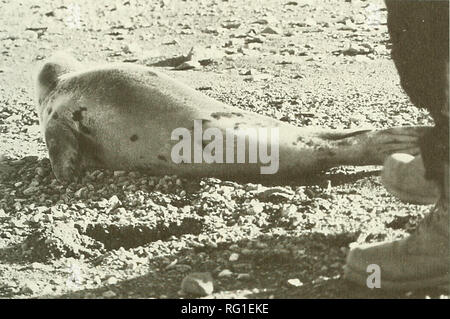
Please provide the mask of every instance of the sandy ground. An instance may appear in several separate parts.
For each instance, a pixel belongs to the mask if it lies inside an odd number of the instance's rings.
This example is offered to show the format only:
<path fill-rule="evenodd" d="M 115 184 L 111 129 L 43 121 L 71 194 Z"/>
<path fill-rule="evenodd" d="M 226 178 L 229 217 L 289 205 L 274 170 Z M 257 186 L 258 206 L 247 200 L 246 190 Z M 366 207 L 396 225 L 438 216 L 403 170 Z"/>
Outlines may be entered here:
<path fill-rule="evenodd" d="M 122 61 L 147 65 L 158 64 L 162 71 L 221 101 L 301 126 L 320 126 L 332 128 L 381 127 L 430 124 L 429 115 L 412 107 L 399 85 L 399 80 L 389 54 L 390 46 L 386 25 L 386 13 L 382 1 L 297 1 L 277 0 L 243 1 L 143 1 L 4 1 L 0 1 L 0 153 L 2 157 L 0 187 L 0 296 L 8 298 L 48 297 L 65 298 L 177 298 L 193 297 L 179 292 L 184 276 L 194 272 L 209 272 L 212 276 L 215 298 L 401 298 L 448 297 L 440 290 L 389 293 L 356 287 L 341 280 L 348 244 L 401 238 L 413 229 L 430 208 L 402 203 L 384 191 L 379 179 L 379 167 L 340 167 L 307 179 L 299 178 L 281 185 L 242 184 L 214 179 L 186 180 L 175 176 L 155 177 L 138 172 L 93 171 L 87 173 L 80 184 L 60 185 L 51 173 L 45 145 L 40 135 L 34 97 L 33 70 L 38 62 L 58 49 L 71 50 L 78 59 L 85 61 Z M 174 70 L 173 58 L 187 54 L 194 46 L 194 59 L 187 64 L 188 70 Z"/>

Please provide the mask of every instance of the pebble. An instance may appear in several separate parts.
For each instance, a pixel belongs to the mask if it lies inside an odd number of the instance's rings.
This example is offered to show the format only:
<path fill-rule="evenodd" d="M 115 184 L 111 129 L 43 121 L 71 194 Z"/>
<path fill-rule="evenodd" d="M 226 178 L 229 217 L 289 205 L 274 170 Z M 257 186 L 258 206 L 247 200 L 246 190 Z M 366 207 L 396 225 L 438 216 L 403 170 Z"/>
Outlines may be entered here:
<path fill-rule="evenodd" d="M 40 167 L 37 167 L 35 171 L 37 175 L 41 176 L 42 177 L 46 176 L 46 172 L 44 168 Z"/>
<path fill-rule="evenodd" d="M 240 273 L 242 274 L 238 274 L 237 279 L 240 280 L 247 281 L 245 280 L 250 280 L 251 278 L 250 274 L 246 273 Z"/>
<path fill-rule="evenodd" d="M 285 188 L 281 187 L 275 187 L 271 188 L 265 189 L 256 194 L 258 198 L 262 200 L 266 200 L 274 198 L 287 199 L 291 199 L 293 196 L 295 194 L 291 191 Z"/>
<path fill-rule="evenodd" d="M 173 269 L 179 272 L 188 272 L 192 270 L 192 267 L 190 265 L 182 264 L 178 264 L 173 266 L 167 269 L 170 269 L 168 270 Z"/>
<path fill-rule="evenodd" d="M 126 174 L 126 172 L 124 171 L 114 171 L 113 176 L 114 174 L 114 178 L 115 177 L 125 176 Z"/>
<path fill-rule="evenodd" d="M 262 30 L 261 33 L 266 34 L 280 34 L 281 32 L 282 31 L 277 28 L 269 26 L 268 26 Z"/>
<path fill-rule="evenodd" d="M 229 258 L 229 261 L 234 262 L 238 260 L 239 258 L 239 254 L 235 253 L 232 253 Z"/>
<path fill-rule="evenodd" d="M 37 262 L 33 262 L 30 267 L 35 270 L 47 270 L 51 269 L 51 267 L 47 265 Z"/>
<path fill-rule="evenodd" d="M 106 283 L 109 285 L 114 285 L 118 283 L 118 279 L 116 277 L 112 276 L 110 277 L 106 280 Z"/>
<path fill-rule="evenodd" d="M 293 215 L 297 213 L 297 207 L 294 205 L 289 205 L 287 206 L 283 206 L 282 210 L 281 211 L 281 216 L 286 217 L 292 216 Z"/>
<path fill-rule="evenodd" d="M 108 206 L 109 204 L 108 211 L 109 212 L 113 210 L 122 204 L 118 197 L 115 195 L 108 200 Z"/>
<path fill-rule="evenodd" d="M 290 279 L 287 281 L 289 285 L 291 285 L 295 287 L 299 287 L 303 286 L 303 284 L 299 279 L 295 278 L 296 279 Z"/>
<path fill-rule="evenodd" d="M 221 24 L 221 25 L 223 28 L 230 29 L 235 29 L 240 28 L 238 27 L 242 24 L 241 23 L 234 21 L 226 21 Z"/>
<path fill-rule="evenodd" d="M 33 186 L 26 188 L 23 192 L 23 194 L 27 196 L 30 195 L 31 195 L 39 191 L 39 187 Z"/>
<path fill-rule="evenodd" d="M 238 272 L 243 272 L 248 271 L 252 269 L 252 265 L 248 263 L 236 263 L 238 264 L 233 264 L 233 269 Z"/>
<path fill-rule="evenodd" d="M 117 209 L 117 213 L 120 215 L 126 214 L 126 212 L 127 212 L 125 208 L 121 207 Z"/>
<path fill-rule="evenodd" d="M 264 210 L 264 204 L 258 201 L 251 201 L 250 204 L 250 208 L 249 206 L 248 213 L 251 214 L 259 214 L 263 212 Z"/>
<path fill-rule="evenodd" d="M 106 291 L 101 295 L 105 298 L 114 298 L 116 295 L 116 293 L 110 290 Z"/>
<path fill-rule="evenodd" d="M 76 198 L 84 198 L 88 195 L 88 191 L 87 187 L 83 187 L 81 188 L 74 193 L 76 194 L 74 194 Z"/>
<path fill-rule="evenodd" d="M 196 273 L 192 273 L 186 276 L 183 280 L 181 284 L 181 289 L 183 292 L 195 295 L 204 296 L 210 295 L 214 289 L 212 275 L 208 272 L 198 272 Z"/>
<path fill-rule="evenodd" d="M 232 276 L 233 272 L 227 269 L 225 269 L 221 271 L 218 275 L 218 277 L 228 277 Z"/>
<path fill-rule="evenodd" d="M 174 70 L 188 70 L 198 68 L 201 66 L 199 62 L 197 61 L 186 61 L 175 67 Z"/>
<path fill-rule="evenodd" d="M 263 249 L 268 248 L 268 244 L 267 244 L 263 242 L 258 241 L 255 246 L 260 249 Z"/>
<path fill-rule="evenodd" d="M 28 281 L 22 286 L 21 291 L 22 293 L 29 294 L 34 294 L 39 292 L 40 290 L 39 286 L 34 282 Z"/>

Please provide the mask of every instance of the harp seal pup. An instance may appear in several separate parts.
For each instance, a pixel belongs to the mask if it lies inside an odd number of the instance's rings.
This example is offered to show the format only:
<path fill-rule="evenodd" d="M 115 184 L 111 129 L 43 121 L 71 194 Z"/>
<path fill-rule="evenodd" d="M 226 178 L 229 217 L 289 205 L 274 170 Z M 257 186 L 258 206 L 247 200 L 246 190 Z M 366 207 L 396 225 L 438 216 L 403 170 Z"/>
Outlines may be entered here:
<path fill-rule="evenodd" d="M 418 140 L 428 128 L 424 127 L 402 127 L 379 130 L 336 130 L 307 127 L 299 127 L 268 117 L 234 107 L 213 99 L 166 75 L 151 68 L 127 63 L 86 67 L 66 53 L 57 53 L 41 64 L 36 75 L 36 87 L 38 103 L 37 113 L 48 150 L 53 172 L 59 181 L 76 181 L 83 169 L 98 168 L 108 168 L 118 170 L 144 170 L 155 175 L 208 176 L 232 180 L 243 180 L 257 182 L 282 180 L 288 180 L 340 165 L 381 165 L 388 155 L 399 152 L 415 155 L 419 153 Z M 194 122 L 200 123 L 204 131 L 211 127 L 225 136 L 227 131 L 233 130 L 236 139 L 243 138 L 247 146 L 259 137 L 246 133 L 246 129 L 277 129 L 278 139 L 267 139 L 267 150 L 271 149 L 277 164 L 275 173 L 261 174 L 261 167 L 268 164 L 261 160 L 229 163 L 212 160 L 200 163 L 186 161 L 179 163 L 173 160 L 173 148 L 178 142 L 172 138 L 174 130 L 182 128 L 195 135 Z M 192 144 L 192 153 L 207 146 L 208 142 L 205 136 Z M 224 151 L 238 153 L 238 145 L 229 143 Z M 245 158 L 249 159 L 251 155 L 248 146 L 245 151 Z"/>

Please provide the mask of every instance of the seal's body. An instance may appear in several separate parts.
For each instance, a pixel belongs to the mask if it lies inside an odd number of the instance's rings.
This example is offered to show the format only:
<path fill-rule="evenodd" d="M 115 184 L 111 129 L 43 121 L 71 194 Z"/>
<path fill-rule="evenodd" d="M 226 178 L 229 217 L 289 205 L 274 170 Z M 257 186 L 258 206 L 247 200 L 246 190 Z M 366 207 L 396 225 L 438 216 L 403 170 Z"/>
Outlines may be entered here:
<path fill-rule="evenodd" d="M 129 64 L 116 64 L 84 69 L 76 60 L 69 56 L 58 54 L 43 63 L 37 75 L 37 90 L 39 102 L 38 114 L 55 176 L 60 180 L 74 180 L 82 168 L 108 168 L 124 170 L 147 170 L 152 174 L 175 174 L 183 176 L 209 176 L 232 179 L 258 180 L 284 178 L 303 175 L 339 165 L 361 165 L 382 164 L 385 157 L 394 152 L 418 153 L 417 141 L 427 128 L 420 127 L 398 128 L 377 131 L 365 130 L 326 130 L 311 128 L 300 128 L 272 118 L 245 111 L 217 101 L 165 75 L 150 68 Z M 245 134 L 245 128 L 258 128 L 277 129 L 279 133 L 279 167 L 274 174 L 260 174 L 261 161 L 238 163 L 175 163 L 171 152 L 175 144 L 172 134 L 179 127 L 194 133 L 194 121 L 201 122 L 203 129 L 216 128 L 226 136 L 226 129 L 233 129 L 236 136 L 243 136 L 248 146 L 254 137 Z M 238 152 L 236 144 L 227 147 L 227 151 Z M 203 139 L 197 147 L 205 147 L 208 142 Z M 270 140 L 268 150 L 275 148 L 274 141 Z M 246 159 L 250 156 L 247 146 Z M 194 153 L 196 145 L 192 145 Z"/>

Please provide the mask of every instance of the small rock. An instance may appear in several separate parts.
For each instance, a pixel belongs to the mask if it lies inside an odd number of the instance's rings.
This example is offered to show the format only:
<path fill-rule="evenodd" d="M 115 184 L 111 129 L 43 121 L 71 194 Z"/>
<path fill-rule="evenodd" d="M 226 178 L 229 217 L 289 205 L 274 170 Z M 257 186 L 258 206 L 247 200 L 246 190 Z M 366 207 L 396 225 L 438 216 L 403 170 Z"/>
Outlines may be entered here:
<path fill-rule="evenodd" d="M 264 190 L 256 194 L 259 199 L 264 200 L 272 199 L 276 198 L 281 199 L 290 199 L 294 196 L 293 192 L 285 188 L 281 187 L 273 187 Z"/>
<path fill-rule="evenodd" d="M 28 196 L 33 194 L 39 191 L 39 188 L 35 186 L 31 186 L 31 187 L 26 188 L 23 192 L 24 195 Z"/>
<path fill-rule="evenodd" d="M 252 75 L 248 80 L 250 81 L 257 82 L 269 80 L 271 77 L 271 75 L 270 74 L 260 73 L 258 74 Z"/>
<path fill-rule="evenodd" d="M 87 187 L 83 187 L 81 188 L 74 193 L 76 194 L 74 194 L 76 198 L 84 198 L 88 195 L 88 191 Z"/>
<path fill-rule="evenodd" d="M 36 174 L 42 177 L 44 177 L 48 174 L 46 174 L 46 170 L 45 169 L 41 167 L 37 167 L 35 171 Z"/>
<path fill-rule="evenodd" d="M 116 293 L 110 290 L 109 290 L 105 292 L 101 295 L 105 298 L 114 298 L 116 295 Z"/>
<path fill-rule="evenodd" d="M 142 51 L 142 49 L 135 43 L 129 43 L 131 44 L 127 44 L 122 47 L 123 52 L 126 53 L 131 54 L 129 53 L 134 53 Z"/>
<path fill-rule="evenodd" d="M 186 293 L 202 296 L 206 296 L 211 294 L 214 288 L 213 285 L 213 280 L 211 274 L 208 272 L 202 273 L 196 272 L 198 273 L 192 273 L 186 276 L 183 280 L 181 284 L 181 290 Z"/>
<path fill-rule="evenodd" d="M 235 253 L 232 253 L 229 258 L 229 261 L 234 262 L 238 260 L 239 258 L 239 254 Z"/>
<path fill-rule="evenodd" d="M 258 241 L 255 246 L 260 249 L 264 249 L 268 248 L 268 244 L 267 244 L 263 242 Z"/>
<path fill-rule="evenodd" d="M 175 67 L 174 70 L 188 70 L 198 68 L 202 65 L 197 61 L 187 61 L 185 62 L 184 62 Z"/>
<path fill-rule="evenodd" d="M 242 24 L 236 21 L 226 21 L 221 24 L 221 26 L 224 28 L 229 29 L 233 29 L 240 28 L 238 27 Z"/>
<path fill-rule="evenodd" d="M 341 266 L 342 265 L 338 262 L 334 263 L 329 266 L 332 268 L 340 268 Z"/>
<path fill-rule="evenodd" d="M 201 31 L 208 34 L 218 35 L 219 34 L 218 30 L 210 26 Z"/>
<path fill-rule="evenodd" d="M 233 264 L 233 268 L 235 272 L 243 273 L 246 272 L 250 271 L 252 269 L 252 265 L 248 263 L 236 263 L 238 264 Z"/>
<path fill-rule="evenodd" d="M 262 30 L 261 33 L 264 34 L 280 34 L 281 32 L 281 30 L 275 27 L 268 26 Z"/>
<path fill-rule="evenodd" d="M 285 205 L 287 206 L 283 206 L 281 210 L 281 216 L 285 217 L 289 217 L 295 215 L 297 213 L 297 209 L 296 205 Z"/>
<path fill-rule="evenodd" d="M 113 195 L 108 201 L 108 206 L 107 213 L 115 209 L 122 204 L 118 197 L 115 195 Z"/>
<path fill-rule="evenodd" d="M 218 277 L 228 277 L 232 276 L 233 272 L 227 269 L 225 269 L 221 271 L 218 275 Z"/>
<path fill-rule="evenodd" d="M 262 43 L 265 41 L 262 38 L 254 36 L 246 36 L 245 42 L 246 44 L 257 43 Z M 239 52 L 244 54 L 245 53 L 242 48 L 239 48 L 238 51 Z"/>
<path fill-rule="evenodd" d="M 240 280 L 247 281 L 245 280 L 250 280 L 251 278 L 250 274 L 246 273 L 241 273 L 243 274 L 238 274 L 237 279 Z"/>
<path fill-rule="evenodd" d="M 22 286 L 21 291 L 22 293 L 27 294 L 35 294 L 39 292 L 40 290 L 39 286 L 34 282 L 28 281 Z"/>
<path fill-rule="evenodd" d="M 106 280 L 107 285 L 108 284 L 109 285 L 113 285 L 117 284 L 118 280 L 116 277 L 112 276 L 110 277 Z"/>
<path fill-rule="evenodd" d="M 291 285 L 295 287 L 299 287 L 303 286 L 303 284 L 299 279 L 295 278 L 296 279 L 290 279 L 287 281 L 289 285 Z"/>
<path fill-rule="evenodd" d="M 125 208 L 121 207 L 117 209 L 117 213 L 120 215 L 126 214 L 126 212 L 127 212 Z"/>
<path fill-rule="evenodd" d="M 268 25 L 266 24 L 273 23 L 277 23 L 276 19 L 272 17 L 268 17 L 266 18 L 262 18 L 257 20 L 251 23 L 253 24 Z"/>
<path fill-rule="evenodd" d="M 178 43 L 179 42 L 175 39 L 162 43 L 164 45 L 177 45 Z"/>
<path fill-rule="evenodd" d="M 244 71 L 243 69 L 240 73 L 239 71 L 239 75 L 251 75 L 255 73 L 255 71 L 251 69 L 245 69 Z"/>
<path fill-rule="evenodd" d="M 114 171 L 114 177 L 118 177 L 126 175 L 126 172 L 124 171 Z"/>
<path fill-rule="evenodd" d="M 250 205 L 248 211 L 249 214 L 259 214 L 263 212 L 264 210 L 264 203 L 257 201 L 254 200 L 250 202 Z"/>
<path fill-rule="evenodd" d="M 184 272 L 184 273 L 188 272 L 192 270 L 192 267 L 190 265 L 182 264 L 178 264 L 173 266 L 168 270 L 173 269 L 179 272 Z"/>
<path fill-rule="evenodd" d="M 47 265 L 37 262 L 33 262 L 30 266 L 32 269 L 37 270 L 45 270 L 43 271 L 47 270 L 47 271 L 52 268 L 51 267 Z"/>

